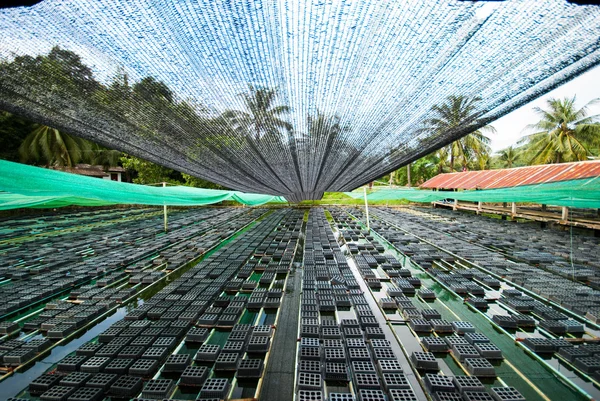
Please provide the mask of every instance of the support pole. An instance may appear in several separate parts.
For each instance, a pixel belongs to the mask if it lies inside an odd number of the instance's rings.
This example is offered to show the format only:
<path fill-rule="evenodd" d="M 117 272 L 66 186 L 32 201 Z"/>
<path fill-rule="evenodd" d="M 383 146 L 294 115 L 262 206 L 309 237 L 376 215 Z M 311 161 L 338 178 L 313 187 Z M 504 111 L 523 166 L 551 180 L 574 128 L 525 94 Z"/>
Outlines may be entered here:
<path fill-rule="evenodd" d="M 568 208 L 563 206 L 562 209 L 562 214 L 561 219 L 564 223 L 565 222 L 568 220 L 569 211 Z"/>
<path fill-rule="evenodd" d="M 458 200 L 456 199 L 454 199 L 452 210 L 455 211 L 458 209 Z"/>
<path fill-rule="evenodd" d="M 164 213 L 164 231 L 167 232 L 168 230 L 168 217 L 167 210 L 167 206 L 166 203 L 163 207 Z M 163 182 L 163 188 L 167 187 L 166 186 L 166 182 Z"/>
<path fill-rule="evenodd" d="M 483 202 L 479 201 L 477 207 L 477 214 L 480 214 L 482 211 L 482 203 Z"/>
<path fill-rule="evenodd" d="M 364 191 L 364 195 L 365 205 L 366 215 L 367 229 L 370 230 L 369 211 L 368 206 L 367 195 L 367 191 L 366 187 L 363 187 Z"/>
<path fill-rule="evenodd" d="M 515 202 L 512 202 L 511 205 L 511 219 L 514 220 L 517 212 L 517 207 Z"/>

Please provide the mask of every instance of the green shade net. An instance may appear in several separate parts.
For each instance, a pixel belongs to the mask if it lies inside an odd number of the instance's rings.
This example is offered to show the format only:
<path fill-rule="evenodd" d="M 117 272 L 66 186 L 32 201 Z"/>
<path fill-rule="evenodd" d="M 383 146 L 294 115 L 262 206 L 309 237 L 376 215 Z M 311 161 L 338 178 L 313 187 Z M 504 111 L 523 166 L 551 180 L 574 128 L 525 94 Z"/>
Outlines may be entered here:
<path fill-rule="evenodd" d="M 454 199 L 462 201 L 497 203 L 503 202 L 532 203 L 581 208 L 600 208 L 600 177 L 593 177 L 584 179 L 572 180 L 496 189 L 452 192 L 411 189 L 398 189 L 382 190 L 369 194 L 367 198 L 370 201 L 403 200 L 418 202 L 432 202 L 447 199 Z M 354 198 L 360 198 L 364 194 L 355 192 L 346 194 Z"/>
<path fill-rule="evenodd" d="M 194 206 L 212 204 L 224 201 L 234 201 L 247 205 L 255 206 L 270 202 L 281 203 L 287 202 L 283 197 L 234 191 L 206 189 L 181 186 L 169 187 L 153 187 L 106 180 L 41 168 L 0 160 L 0 190 L 5 192 L 0 193 L 0 210 L 30 207 L 45 208 L 52 208 L 72 205 L 83 206 L 98 206 L 118 204 L 158 205 L 181 206 Z"/>

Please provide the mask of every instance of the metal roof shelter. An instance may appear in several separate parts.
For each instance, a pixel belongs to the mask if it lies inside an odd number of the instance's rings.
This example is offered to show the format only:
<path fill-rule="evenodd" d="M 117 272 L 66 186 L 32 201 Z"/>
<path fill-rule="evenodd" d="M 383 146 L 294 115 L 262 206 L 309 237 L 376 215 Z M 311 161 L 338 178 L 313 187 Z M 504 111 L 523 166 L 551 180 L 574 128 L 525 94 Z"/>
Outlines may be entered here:
<path fill-rule="evenodd" d="M 564 0 L 491 2 L 447 0 L 380 1 L 308 0 L 239 1 L 45 0 L 33 6 L 0 10 L 0 108 L 152 161 L 242 191 L 283 195 L 290 201 L 319 198 L 324 191 L 348 191 L 396 169 L 496 119 L 600 63 L 600 7 L 576 5 Z M 442 103 L 450 96 L 481 97 L 478 114 L 456 130 L 445 132 L 422 131 L 424 121 L 431 117 L 431 106 Z"/>
<path fill-rule="evenodd" d="M 591 178 L 600 176 L 600 160 L 568 163 L 551 164 L 492 170 L 473 171 L 439 174 L 419 186 L 424 189 L 464 189 L 462 190 L 505 188 L 529 185 Z"/>

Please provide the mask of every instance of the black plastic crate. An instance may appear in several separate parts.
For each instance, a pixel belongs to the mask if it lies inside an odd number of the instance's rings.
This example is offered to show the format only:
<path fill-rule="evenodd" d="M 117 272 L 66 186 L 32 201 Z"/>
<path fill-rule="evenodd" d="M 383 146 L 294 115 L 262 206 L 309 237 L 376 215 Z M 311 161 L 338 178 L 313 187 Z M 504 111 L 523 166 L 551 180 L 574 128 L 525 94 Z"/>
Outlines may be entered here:
<path fill-rule="evenodd" d="M 42 394 L 51 388 L 59 383 L 63 376 L 55 374 L 49 374 L 47 373 L 40 376 L 29 383 L 28 389 L 31 395 L 38 395 Z"/>
<path fill-rule="evenodd" d="M 122 358 L 113 358 L 109 362 L 104 369 L 104 373 L 126 374 L 131 366 L 134 362 L 134 359 Z"/>
<path fill-rule="evenodd" d="M 42 394 L 39 398 L 43 401 L 67 401 L 68 397 L 75 392 L 76 388 L 67 386 L 54 386 Z"/>
<path fill-rule="evenodd" d="M 104 391 L 108 390 L 113 383 L 120 377 L 116 374 L 99 373 L 94 375 L 90 378 L 86 384 L 86 387 L 100 388 Z"/>
<path fill-rule="evenodd" d="M 462 393 L 466 391 L 479 392 L 485 391 L 485 387 L 481 382 L 476 376 L 455 376 L 453 379 L 454 384 L 458 392 Z"/>
<path fill-rule="evenodd" d="M 430 371 L 438 371 L 439 369 L 438 363 L 435 357 L 432 353 L 426 352 L 413 352 L 410 358 L 415 367 L 419 369 Z"/>
<path fill-rule="evenodd" d="M 118 398 L 132 398 L 141 392 L 143 385 L 143 381 L 140 377 L 124 376 L 120 376 L 110 387 L 108 393 L 112 396 Z"/>
<path fill-rule="evenodd" d="M 160 399 L 169 398 L 174 389 L 175 384 L 172 380 L 164 379 L 160 379 L 156 380 L 151 380 L 146 383 L 142 392 L 142 396 L 147 398 Z"/>
<path fill-rule="evenodd" d="M 177 373 L 184 372 L 185 368 L 191 364 L 191 359 L 190 355 L 186 354 L 173 354 L 168 357 L 164 365 L 163 371 L 166 373 L 176 372 Z"/>
<path fill-rule="evenodd" d="M 213 378 L 205 381 L 205 382 L 201 389 L 200 394 L 200 398 L 211 398 L 224 399 L 228 392 L 230 384 L 228 379 L 221 379 Z"/>
<path fill-rule="evenodd" d="M 154 359 L 137 359 L 129 368 L 129 375 L 138 377 L 142 377 L 146 378 L 154 375 L 158 369 L 159 365 L 159 361 Z"/>
<path fill-rule="evenodd" d="M 68 397 L 67 401 L 100 401 L 104 399 L 104 393 L 102 389 L 99 388 L 84 387 L 78 388 L 75 392 Z"/>
<path fill-rule="evenodd" d="M 58 363 L 57 368 L 58 371 L 67 372 L 79 370 L 80 366 L 89 358 L 81 355 L 75 355 L 73 356 L 69 356 L 63 359 Z"/>
<path fill-rule="evenodd" d="M 444 376 L 435 374 L 426 374 L 424 378 L 424 382 L 427 389 L 431 392 L 455 392 L 455 386 L 452 377 L 448 376 Z"/>
<path fill-rule="evenodd" d="M 81 364 L 80 369 L 82 372 L 97 373 L 102 372 L 106 366 L 110 363 L 111 357 L 97 357 L 95 356 L 88 359 L 83 363 Z"/>
<path fill-rule="evenodd" d="M 492 396 L 495 401 L 526 401 L 524 396 L 523 396 L 513 387 L 492 387 L 490 390 Z"/>
<path fill-rule="evenodd" d="M 62 386 L 76 387 L 80 387 L 84 386 L 87 381 L 92 377 L 92 373 L 78 372 L 72 372 L 66 376 L 61 379 L 59 384 Z"/>
<path fill-rule="evenodd" d="M 261 378 L 263 371 L 263 367 L 264 365 L 262 359 L 242 359 L 239 363 L 237 368 L 236 377 L 241 378 Z M 302 361 L 305 362 L 310 362 L 308 361 Z"/>

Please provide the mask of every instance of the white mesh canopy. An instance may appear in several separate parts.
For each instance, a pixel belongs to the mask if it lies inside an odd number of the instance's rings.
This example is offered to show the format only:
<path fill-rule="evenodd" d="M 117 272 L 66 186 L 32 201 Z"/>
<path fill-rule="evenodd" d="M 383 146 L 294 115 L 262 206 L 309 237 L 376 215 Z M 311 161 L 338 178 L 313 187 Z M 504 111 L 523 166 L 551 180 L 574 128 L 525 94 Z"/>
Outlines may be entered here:
<path fill-rule="evenodd" d="M 105 145 L 238 190 L 286 196 L 290 200 L 317 198 L 325 191 L 347 191 L 398 168 L 507 113 L 600 62 L 600 7 L 572 5 L 563 0 L 486 2 L 417 0 L 411 1 L 336 0 L 240 1 L 46 0 L 32 7 L 0 10 L 0 107 Z M 479 97 L 477 117 L 452 132 L 423 131 L 423 121 L 431 117 L 431 106 L 443 103 L 448 96 Z M 74 54 L 80 57 L 78 65 L 70 56 Z"/>

